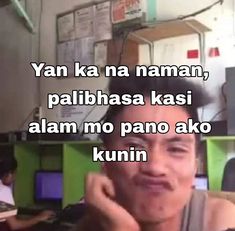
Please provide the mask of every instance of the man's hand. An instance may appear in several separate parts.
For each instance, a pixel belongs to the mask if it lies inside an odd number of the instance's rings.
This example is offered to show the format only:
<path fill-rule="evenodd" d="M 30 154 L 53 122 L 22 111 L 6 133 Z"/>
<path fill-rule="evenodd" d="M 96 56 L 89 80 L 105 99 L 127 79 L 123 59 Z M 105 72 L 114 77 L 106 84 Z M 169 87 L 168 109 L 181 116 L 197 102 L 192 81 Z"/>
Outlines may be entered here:
<path fill-rule="evenodd" d="M 52 211 L 44 211 L 42 212 L 38 215 L 36 217 L 39 222 L 48 220 L 49 219 L 54 217 L 55 215 L 56 214 Z"/>
<path fill-rule="evenodd" d="M 47 220 L 55 215 L 54 212 L 50 211 L 44 211 L 37 216 L 29 219 L 22 220 L 16 217 L 17 216 L 10 217 L 6 219 L 7 224 L 10 226 L 11 230 L 17 230 L 26 229 L 31 227 L 39 223 L 40 222 Z"/>
<path fill-rule="evenodd" d="M 133 217 L 122 207 L 118 203 L 114 201 L 115 196 L 115 192 L 114 187 L 112 182 L 109 178 L 105 176 L 100 174 L 91 173 L 86 176 L 86 189 L 85 200 L 86 202 L 98 218 L 101 225 L 105 230 L 110 231 L 139 231 L 140 227 Z"/>

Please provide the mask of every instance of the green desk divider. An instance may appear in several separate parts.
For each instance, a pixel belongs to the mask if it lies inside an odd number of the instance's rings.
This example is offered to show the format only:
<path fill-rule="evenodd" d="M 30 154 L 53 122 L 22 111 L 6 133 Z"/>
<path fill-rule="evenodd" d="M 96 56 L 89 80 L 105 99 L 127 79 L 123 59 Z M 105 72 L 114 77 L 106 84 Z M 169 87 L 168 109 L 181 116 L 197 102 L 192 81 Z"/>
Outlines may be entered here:
<path fill-rule="evenodd" d="M 34 175 L 36 170 L 62 170 L 64 177 L 64 185 L 63 190 L 64 194 L 63 199 L 63 208 L 69 204 L 77 203 L 84 194 L 84 179 L 86 174 L 91 171 L 100 171 L 100 164 L 96 162 L 92 162 L 92 150 L 93 146 L 99 146 L 101 142 L 90 141 L 56 142 L 44 142 L 23 142 L 11 144 L 9 143 L 0 144 L 1 154 L 4 153 L 9 156 L 13 151 L 18 163 L 18 167 L 15 185 L 14 186 L 14 195 L 17 206 L 29 206 L 34 204 Z M 221 190 L 221 186 L 224 168 L 228 158 L 227 154 L 229 142 L 235 142 L 235 137 L 229 136 L 223 137 L 205 137 L 207 144 L 207 168 L 209 180 L 209 190 Z"/>
<path fill-rule="evenodd" d="M 63 191 L 63 208 L 69 204 L 77 203 L 84 194 L 84 179 L 86 174 L 91 171 L 94 172 L 100 171 L 100 165 L 96 162 L 92 162 L 92 146 L 99 146 L 102 142 L 94 141 L 77 141 L 65 142 L 61 141 L 57 142 L 40 141 L 38 142 L 26 142 L 8 143 L 0 144 L 0 151 L 1 155 L 15 155 L 18 163 L 18 167 L 14 187 L 14 196 L 17 206 L 24 207 L 35 205 L 34 194 L 34 178 L 36 170 L 58 170 L 63 171 L 64 180 Z"/>
<path fill-rule="evenodd" d="M 15 145 L 15 156 L 17 160 L 18 164 L 16 179 L 14 186 L 14 196 L 16 203 L 17 206 L 25 207 L 34 204 L 34 175 L 35 171 L 39 170 L 40 165 L 39 146 L 34 144 L 19 144 Z"/>
<path fill-rule="evenodd" d="M 63 157 L 64 182 L 64 194 L 63 207 L 69 204 L 73 204 L 78 202 L 84 195 L 84 186 L 85 188 L 84 182 L 86 174 L 91 171 L 94 172 L 100 171 L 100 164 L 92 162 L 92 147 L 97 145 L 97 143 L 86 143 L 76 144 L 72 144 L 64 144 Z"/>
<path fill-rule="evenodd" d="M 62 171 L 63 169 L 62 165 L 63 161 L 63 144 L 49 144 L 47 145 L 40 145 L 40 168 L 41 170 Z"/>
<path fill-rule="evenodd" d="M 219 191 L 221 190 L 223 174 L 225 165 L 226 165 L 228 158 L 228 146 L 229 142 L 235 142 L 235 137 L 229 136 L 225 136 L 223 137 L 207 137 L 205 138 L 207 145 L 207 169 L 209 181 L 209 189 L 213 191 Z"/>

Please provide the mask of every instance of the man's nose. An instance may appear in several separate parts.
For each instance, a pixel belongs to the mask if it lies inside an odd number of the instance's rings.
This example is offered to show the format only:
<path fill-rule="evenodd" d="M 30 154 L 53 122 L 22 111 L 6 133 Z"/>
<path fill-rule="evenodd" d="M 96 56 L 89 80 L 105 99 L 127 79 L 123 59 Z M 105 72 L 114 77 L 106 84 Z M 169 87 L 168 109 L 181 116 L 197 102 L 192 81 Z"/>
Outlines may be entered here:
<path fill-rule="evenodd" d="M 147 174 L 153 176 L 162 176 L 167 175 L 168 170 L 167 159 L 166 153 L 161 148 L 157 147 L 153 149 L 148 151 L 148 158 L 147 162 L 141 162 L 140 167 L 142 173 Z"/>

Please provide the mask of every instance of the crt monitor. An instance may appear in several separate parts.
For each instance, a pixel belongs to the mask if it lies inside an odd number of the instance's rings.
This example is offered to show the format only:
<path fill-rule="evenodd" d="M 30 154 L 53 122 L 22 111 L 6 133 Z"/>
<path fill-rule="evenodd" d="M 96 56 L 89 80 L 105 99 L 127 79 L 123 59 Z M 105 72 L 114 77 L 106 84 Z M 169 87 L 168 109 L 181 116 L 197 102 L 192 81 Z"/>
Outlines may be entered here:
<path fill-rule="evenodd" d="M 35 174 L 35 200 L 38 201 L 61 201 L 63 197 L 63 173 L 58 171 L 37 171 Z"/>
<path fill-rule="evenodd" d="M 208 177 L 205 175 L 197 175 L 194 182 L 194 187 L 199 190 L 208 190 Z"/>

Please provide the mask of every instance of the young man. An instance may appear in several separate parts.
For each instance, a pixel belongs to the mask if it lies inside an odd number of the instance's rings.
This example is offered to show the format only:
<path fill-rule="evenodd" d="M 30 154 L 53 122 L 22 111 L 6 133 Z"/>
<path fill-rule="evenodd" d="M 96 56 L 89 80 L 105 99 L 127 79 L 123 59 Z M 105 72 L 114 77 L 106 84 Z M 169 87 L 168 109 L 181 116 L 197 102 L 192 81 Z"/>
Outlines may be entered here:
<path fill-rule="evenodd" d="M 148 154 L 148 162 L 105 162 L 102 166 L 103 174 L 89 173 L 86 179 L 86 189 L 85 200 L 89 207 L 89 213 L 77 227 L 77 231 L 150 231 L 220 231 L 235 227 L 235 206 L 229 201 L 207 197 L 207 193 L 194 191 L 192 187 L 197 169 L 197 158 L 200 139 L 200 134 L 176 134 L 175 129 L 176 122 L 187 122 L 190 117 L 194 122 L 198 121 L 197 109 L 209 103 L 209 99 L 200 87 L 181 78 L 139 78 L 133 74 L 128 78 L 112 78 L 109 87 L 111 94 L 115 93 L 120 95 L 127 94 L 143 94 L 145 98 L 145 105 L 139 106 L 110 106 L 104 118 L 105 122 L 112 122 L 115 126 L 115 131 L 111 135 L 102 134 L 104 149 L 109 150 L 127 150 L 131 147 L 142 150 L 146 150 Z M 162 122 L 167 122 L 171 128 L 167 134 L 137 134 L 131 133 L 124 137 L 120 137 L 120 122 L 143 122 Z M 192 105 L 177 106 L 151 105 L 149 96 L 152 89 L 159 94 L 186 94 L 187 90 L 192 90 Z"/>
<path fill-rule="evenodd" d="M 17 167 L 17 161 L 12 157 L 3 157 L 5 158 L 0 158 L 0 201 L 1 201 L 14 205 L 14 200 L 12 195 L 12 191 L 10 187 L 14 181 L 15 179 L 15 174 Z M 15 216 L 7 218 L 6 220 L 0 221 L 1 222 L 6 222 L 10 229 L 13 230 L 25 229 L 33 226 L 40 222 L 48 219 L 55 214 L 52 214 L 54 213 L 50 211 L 46 211 L 30 219 L 24 220 L 19 219 Z M 0 223 L 0 227 L 3 226 L 3 223 Z"/>

